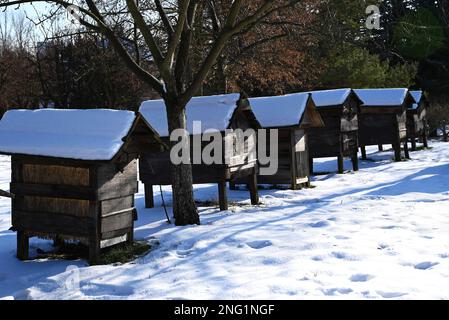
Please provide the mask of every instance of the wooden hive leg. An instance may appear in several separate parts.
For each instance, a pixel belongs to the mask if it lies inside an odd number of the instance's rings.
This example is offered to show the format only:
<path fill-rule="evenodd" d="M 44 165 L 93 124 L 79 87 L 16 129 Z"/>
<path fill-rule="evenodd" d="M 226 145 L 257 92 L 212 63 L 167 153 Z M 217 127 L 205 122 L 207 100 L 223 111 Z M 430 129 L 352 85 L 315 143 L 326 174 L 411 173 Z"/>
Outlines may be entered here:
<path fill-rule="evenodd" d="M 128 233 L 127 234 L 127 243 L 129 244 L 133 244 L 134 240 L 134 226 L 132 226 L 132 227 Z"/>
<path fill-rule="evenodd" d="M 89 241 L 89 264 L 92 265 L 96 265 L 100 263 L 100 240 L 96 238 L 91 238 Z"/>
<path fill-rule="evenodd" d="M 379 152 L 385 151 L 383 149 L 383 145 L 381 144 L 379 144 L 378 148 Z"/>
<path fill-rule="evenodd" d="M 56 247 L 60 247 L 64 245 L 64 241 L 61 237 L 57 236 L 56 236 L 54 240 L 53 238 L 53 246 Z"/>
<path fill-rule="evenodd" d="M 144 183 L 145 201 L 145 207 L 148 208 L 154 208 L 154 198 L 153 189 L 153 185 L 145 184 Z"/>
<path fill-rule="evenodd" d="M 405 157 L 406 159 L 410 159 L 410 157 L 408 145 L 408 141 L 406 140 L 404 143 L 404 151 Z"/>
<path fill-rule="evenodd" d="M 255 171 L 255 169 L 252 174 L 248 176 L 248 184 L 250 192 L 251 202 L 252 205 L 259 205 L 259 198 L 257 180 L 257 175 Z"/>
<path fill-rule="evenodd" d="M 359 163 L 357 151 L 355 151 L 352 157 L 353 172 L 354 171 L 359 171 Z"/>
<path fill-rule="evenodd" d="M 423 135 L 423 140 L 424 148 L 428 148 L 428 139 L 427 134 L 425 131 Z"/>
<path fill-rule="evenodd" d="M 361 150 L 362 158 L 363 160 L 367 160 L 366 148 L 365 146 L 361 146 L 360 148 Z"/>
<path fill-rule="evenodd" d="M 29 238 L 26 234 L 26 233 L 22 231 L 18 231 L 17 234 L 17 258 L 20 260 L 28 260 L 29 258 Z"/>
<path fill-rule="evenodd" d="M 417 149 L 416 139 L 414 138 L 412 138 L 411 141 L 412 151 L 416 151 Z"/>
<path fill-rule="evenodd" d="M 236 184 L 234 181 L 230 181 L 229 185 L 230 189 L 231 190 L 235 191 L 236 189 L 237 191 Z"/>
<path fill-rule="evenodd" d="M 314 174 L 314 164 L 313 157 L 310 157 L 309 160 L 309 174 L 312 175 Z"/>
<path fill-rule="evenodd" d="M 225 180 L 218 182 L 219 198 L 219 202 L 220 210 L 223 211 L 227 211 L 228 209 L 227 189 L 226 186 L 226 180 Z"/>
<path fill-rule="evenodd" d="M 397 162 L 401 161 L 401 150 L 400 143 L 396 143 L 398 144 L 394 144 L 393 147 L 395 154 L 395 161 Z"/>
<path fill-rule="evenodd" d="M 338 172 L 339 174 L 343 174 L 344 172 L 344 160 L 343 155 L 339 155 L 337 160 L 338 162 Z"/>

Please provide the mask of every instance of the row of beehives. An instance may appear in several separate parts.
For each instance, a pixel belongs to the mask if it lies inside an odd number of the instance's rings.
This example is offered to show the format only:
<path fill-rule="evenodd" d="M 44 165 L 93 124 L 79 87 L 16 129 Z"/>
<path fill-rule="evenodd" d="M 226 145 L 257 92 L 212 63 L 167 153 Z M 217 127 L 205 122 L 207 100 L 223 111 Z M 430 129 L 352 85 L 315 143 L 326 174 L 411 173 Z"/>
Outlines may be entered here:
<path fill-rule="evenodd" d="M 153 185 L 170 185 L 170 154 L 166 147 L 169 137 L 164 101 L 144 101 L 137 116 L 134 112 L 106 110 L 16 110 L 7 112 L 0 123 L 0 153 L 12 155 L 12 174 L 10 191 L 14 196 L 12 200 L 12 230 L 17 231 L 17 252 L 20 259 L 28 259 L 29 238 L 35 236 L 60 240 L 80 240 L 89 245 L 90 263 L 98 263 L 100 249 L 133 239 L 133 227 L 137 214 L 134 203 L 134 194 L 138 191 L 137 158 L 140 158 L 140 179 L 145 185 L 145 200 L 147 208 L 153 206 Z M 356 90 L 341 89 L 263 98 L 247 99 L 238 94 L 194 98 L 187 107 L 187 130 L 192 133 L 204 133 L 211 129 L 223 132 L 229 129 L 265 128 L 279 131 L 278 166 L 275 175 L 258 175 L 258 160 L 249 156 L 249 148 L 231 148 L 233 152 L 224 151 L 224 164 L 193 164 L 193 183 L 218 183 L 220 209 L 227 209 L 226 183 L 231 181 L 231 187 L 243 183 L 249 186 L 252 204 L 258 204 L 257 184 L 288 184 L 294 189 L 308 185 L 314 157 L 338 157 L 338 170 L 343 173 L 343 157 L 351 157 L 355 171 L 358 167 L 358 147 L 362 147 L 362 157 L 366 145 L 392 144 L 398 161 L 401 157 L 401 142 L 408 157 L 407 140 L 411 140 L 413 148 L 418 137 L 426 143 L 425 102 L 420 92 L 410 92 L 406 89 Z M 238 141 L 231 136 L 223 135 L 223 140 Z M 201 128 L 195 128 L 194 121 L 201 122 Z M 256 137 L 247 141 L 257 142 Z"/>

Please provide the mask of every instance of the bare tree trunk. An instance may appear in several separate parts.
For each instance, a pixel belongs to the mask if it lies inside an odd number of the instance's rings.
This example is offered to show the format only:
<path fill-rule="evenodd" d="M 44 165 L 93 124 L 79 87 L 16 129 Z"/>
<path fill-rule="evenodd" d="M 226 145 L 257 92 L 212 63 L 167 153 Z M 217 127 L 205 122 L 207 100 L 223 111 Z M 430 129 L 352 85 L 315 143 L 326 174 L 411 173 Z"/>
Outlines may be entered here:
<path fill-rule="evenodd" d="M 448 134 L 446 127 L 446 126 L 445 124 L 442 128 L 443 134 L 443 140 L 444 142 L 448 142 L 449 141 Z"/>
<path fill-rule="evenodd" d="M 177 165 L 171 164 L 172 185 L 173 197 L 173 211 L 176 225 L 181 226 L 193 224 L 200 224 L 199 214 L 195 204 L 193 192 L 193 187 L 192 168 L 191 164 L 187 164 Z M 168 122 L 170 132 L 177 129 L 186 129 L 186 115 L 185 108 L 174 108 L 167 104 Z"/>

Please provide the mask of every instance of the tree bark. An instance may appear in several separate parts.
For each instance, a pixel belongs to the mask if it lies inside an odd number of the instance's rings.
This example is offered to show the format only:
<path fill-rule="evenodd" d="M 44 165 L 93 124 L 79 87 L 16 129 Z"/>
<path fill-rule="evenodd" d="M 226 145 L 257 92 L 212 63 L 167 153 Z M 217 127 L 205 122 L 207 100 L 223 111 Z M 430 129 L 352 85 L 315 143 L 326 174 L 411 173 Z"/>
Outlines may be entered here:
<path fill-rule="evenodd" d="M 173 212 L 176 226 L 183 226 L 193 224 L 200 224 L 199 214 L 194 201 L 193 189 L 192 164 L 185 164 L 177 165 L 171 164 L 172 185 L 173 199 Z M 186 115 L 185 108 L 177 106 L 172 103 L 166 101 L 167 107 L 168 124 L 170 132 L 177 129 L 186 129 Z M 172 146 L 178 142 L 172 142 Z"/>
<path fill-rule="evenodd" d="M 444 142 L 448 142 L 449 140 L 448 133 L 446 129 L 446 125 L 445 124 L 442 128 L 443 132 L 443 140 Z"/>

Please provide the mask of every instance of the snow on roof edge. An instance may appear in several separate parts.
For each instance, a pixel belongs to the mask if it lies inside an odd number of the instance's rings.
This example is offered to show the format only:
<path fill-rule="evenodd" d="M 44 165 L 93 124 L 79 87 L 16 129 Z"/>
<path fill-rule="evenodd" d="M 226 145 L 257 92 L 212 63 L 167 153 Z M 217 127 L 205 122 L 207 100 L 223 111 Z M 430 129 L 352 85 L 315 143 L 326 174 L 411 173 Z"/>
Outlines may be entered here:
<path fill-rule="evenodd" d="M 198 134 L 193 126 L 193 122 L 198 121 L 202 122 L 201 133 L 210 130 L 224 131 L 228 128 L 235 111 L 238 107 L 238 103 L 241 99 L 241 94 L 237 93 L 220 95 L 204 96 L 193 97 L 186 107 L 187 119 L 187 130 L 192 134 Z M 161 99 L 156 100 L 149 100 L 143 101 L 139 109 L 140 114 L 153 128 L 161 137 L 168 137 L 169 134 L 165 102 Z M 215 112 L 210 112 L 213 107 L 215 107 Z"/>
<path fill-rule="evenodd" d="M 378 106 L 393 107 L 402 105 L 407 97 L 410 93 L 409 89 L 405 88 L 375 88 L 371 89 L 355 89 L 353 90 L 358 97 L 363 102 L 362 107 L 374 107 Z M 379 93 L 383 93 L 380 96 Z"/>
<path fill-rule="evenodd" d="M 5 113 L 0 123 L 0 154 L 49 157 L 86 161 L 109 161 L 113 159 L 124 145 L 123 138 L 129 134 L 137 118 L 136 114 L 131 111 L 107 109 L 40 109 L 36 110 L 16 109 Z"/>
<path fill-rule="evenodd" d="M 311 98 L 311 94 L 306 92 L 301 93 L 296 93 L 279 96 L 275 96 L 251 98 L 248 99 L 250 103 L 253 112 L 256 118 L 263 128 L 285 127 L 299 125 L 303 117 L 304 113 Z"/>

